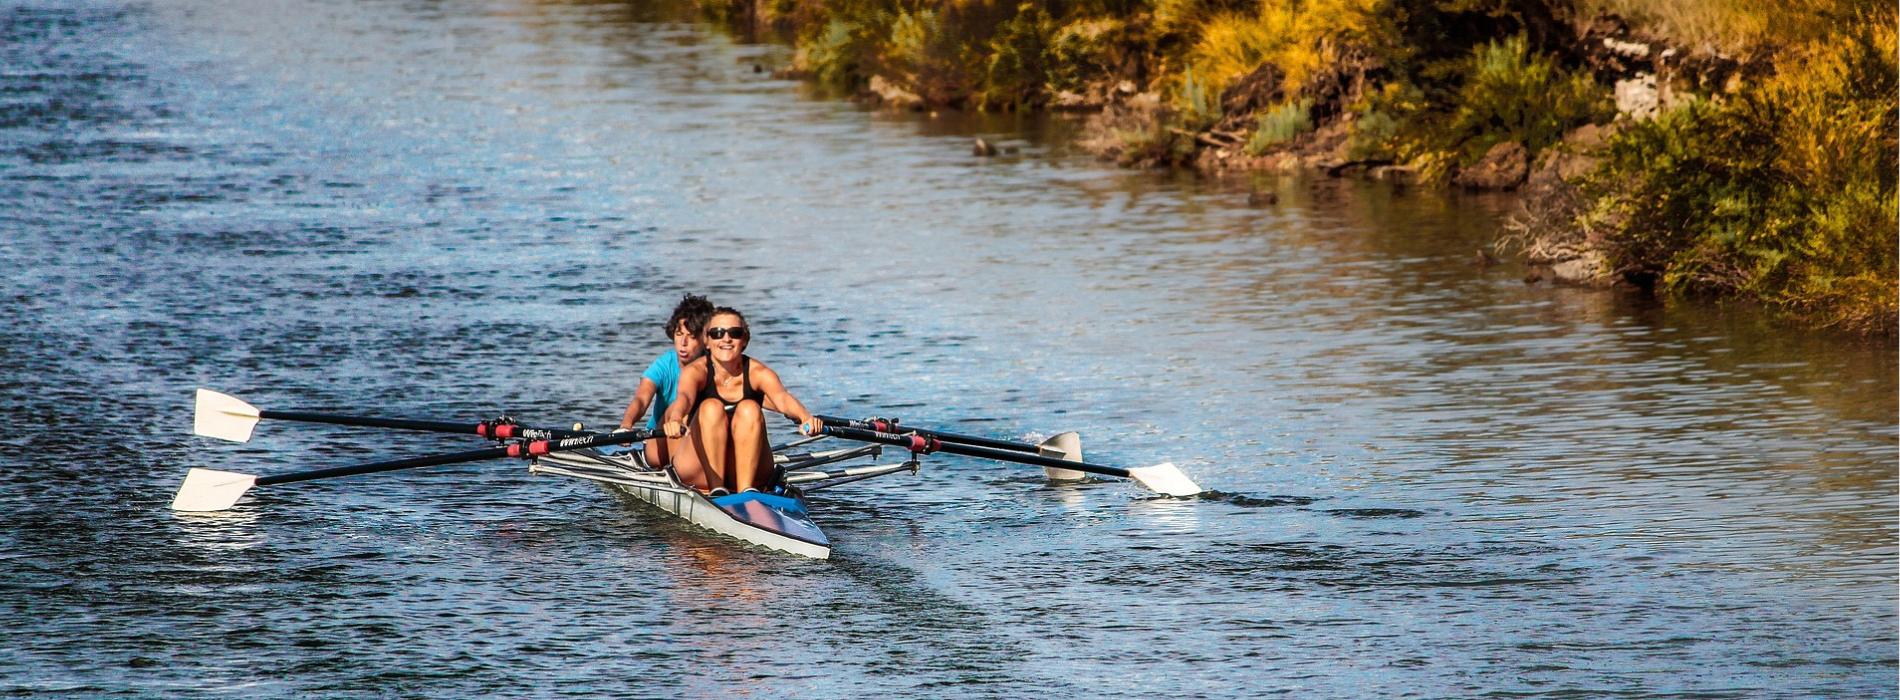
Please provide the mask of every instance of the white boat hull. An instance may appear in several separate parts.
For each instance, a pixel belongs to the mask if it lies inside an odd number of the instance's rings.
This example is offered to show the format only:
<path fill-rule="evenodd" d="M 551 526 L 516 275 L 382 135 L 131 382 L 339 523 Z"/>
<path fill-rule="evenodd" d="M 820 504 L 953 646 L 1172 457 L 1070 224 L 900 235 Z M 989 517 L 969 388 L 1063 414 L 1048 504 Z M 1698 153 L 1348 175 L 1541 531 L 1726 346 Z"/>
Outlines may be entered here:
<path fill-rule="evenodd" d="M 802 497 L 794 490 L 787 496 L 744 494 L 722 497 L 715 503 L 698 492 L 674 481 L 669 472 L 647 468 L 632 454 L 605 456 L 591 450 L 569 453 L 556 453 L 540 457 L 531 469 L 536 472 L 559 474 L 593 480 L 705 529 L 740 540 L 769 548 L 812 558 L 825 559 L 831 554 L 828 539 L 804 514 Z"/>

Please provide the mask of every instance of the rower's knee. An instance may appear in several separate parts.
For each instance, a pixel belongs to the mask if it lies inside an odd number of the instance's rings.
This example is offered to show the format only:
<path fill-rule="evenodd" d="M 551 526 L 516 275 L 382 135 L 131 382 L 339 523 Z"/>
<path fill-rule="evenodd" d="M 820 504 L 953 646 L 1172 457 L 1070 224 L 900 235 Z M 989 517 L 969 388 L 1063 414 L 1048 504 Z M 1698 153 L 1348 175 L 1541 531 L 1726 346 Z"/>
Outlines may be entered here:
<path fill-rule="evenodd" d="M 707 434 L 723 434 L 727 428 L 728 420 L 723 405 L 717 401 L 709 400 L 701 403 L 697 412 L 695 429 Z"/>
<path fill-rule="evenodd" d="M 762 411 L 758 402 L 751 400 L 745 400 L 736 405 L 732 414 L 731 423 L 734 432 L 751 432 L 762 426 L 764 420 Z"/>

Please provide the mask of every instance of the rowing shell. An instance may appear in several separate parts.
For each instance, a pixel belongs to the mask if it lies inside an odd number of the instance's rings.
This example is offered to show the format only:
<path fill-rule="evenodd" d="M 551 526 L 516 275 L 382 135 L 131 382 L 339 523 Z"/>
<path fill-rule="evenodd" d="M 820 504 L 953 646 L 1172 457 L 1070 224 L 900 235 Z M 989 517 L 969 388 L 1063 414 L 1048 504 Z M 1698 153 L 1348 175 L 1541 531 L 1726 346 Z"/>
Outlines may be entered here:
<path fill-rule="evenodd" d="M 1150 490 L 1172 497 L 1193 497 L 1204 491 L 1170 462 L 1132 469 L 1082 462 L 1079 437 L 1067 432 L 1039 443 L 995 439 L 900 425 L 898 418 L 853 420 L 823 417 L 822 433 L 772 448 L 777 487 L 770 493 L 747 493 L 710 498 L 680 483 L 670 471 L 649 466 L 630 445 L 652 437 L 651 431 L 642 430 L 605 433 L 524 427 L 504 418 L 472 424 L 260 409 L 233 396 L 199 388 L 193 433 L 236 442 L 248 442 L 258 421 L 266 419 L 475 435 L 503 442 L 492 448 L 261 476 L 192 468 L 172 500 L 171 509 L 188 512 L 229 510 L 251 487 L 505 458 L 529 459 L 531 472 L 557 474 L 600 482 L 696 525 L 747 542 L 808 557 L 829 558 L 831 543 L 811 518 L 805 495 L 814 490 L 908 470 L 917 473 L 919 456 L 938 452 L 1042 466 L 1051 480 L 1074 480 L 1088 472 L 1134 480 Z M 816 471 L 813 467 L 867 456 L 875 460 L 885 445 L 907 448 L 912 457 L 899 465 L 866 465 L 831 471 Z M 827 452 L 794 453 L 789 450 L 828 438 L 840 438 L 866 444 Z"/>
<path fill-rule="evenodd" d="M 828 473 L 811 471 L 808 467 L 876 453 L 863 447 L 813 455 L 779 456 L 778 460 L 786 471 L 782 493 L 747 492 L 710 498 L 680 483 L 669 470 L 654 468 L 644 462 L 640 450 L 609 447 L 548 454 L 536 459 L 529 471 L 579 478 L 598 482 L 707 530 L 768 548 L 817 559 L 828 559 L 831 546 L 828 538 L 811 518 L 804 490 L 906 470 L 916 471 L 916 463 L 876 465 Z"/>

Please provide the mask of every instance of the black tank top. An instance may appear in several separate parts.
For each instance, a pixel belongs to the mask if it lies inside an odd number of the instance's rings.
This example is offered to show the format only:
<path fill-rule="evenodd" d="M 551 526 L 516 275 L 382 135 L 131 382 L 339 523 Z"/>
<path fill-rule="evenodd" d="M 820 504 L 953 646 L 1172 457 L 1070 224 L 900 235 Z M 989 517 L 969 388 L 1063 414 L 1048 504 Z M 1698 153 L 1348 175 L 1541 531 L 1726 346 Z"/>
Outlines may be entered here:
<path fill-rule="evenodd" d="M 763 405 L 764 393 L 755 388 L 750 381 L 750 369 L 752 362 L 748 356 L 742 356 L 742 398 L 736 401 L 728 400 L 719 394 L 714 363 L 710 353 L 706 353 L 706 360 L 708 367 L 708 382 L 709 398 L 717 399 L 723 403 L 726 409 L 730 410 L 744 400 L 752 400 Z"/>

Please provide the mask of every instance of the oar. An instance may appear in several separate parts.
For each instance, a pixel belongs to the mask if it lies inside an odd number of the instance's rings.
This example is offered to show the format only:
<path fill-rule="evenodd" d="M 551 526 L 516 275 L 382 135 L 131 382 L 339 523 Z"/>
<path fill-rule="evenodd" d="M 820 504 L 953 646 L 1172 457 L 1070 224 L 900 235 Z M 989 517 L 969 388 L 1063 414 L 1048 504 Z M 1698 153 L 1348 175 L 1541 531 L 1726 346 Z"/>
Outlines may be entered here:
<path fill-rule="evenodd" d="M 516 438 L 535 440 L 559 439 L 596 435 L 592 432 L 528 427 L 500 421 L 483 421 L 479 423 L 463 423 L 352 416 L 312 412 L 264 410 L 227 394 L 201 388 L 196 393 L 194 434 L 238 442 L 247 442 L 260 419 L 266 419 L 463 434 L 471 434 L 502 440 Z"/>
<path fill-rule="evenodd" d="M 915 434 L 945 442 L 1038 455 L 1074 462 L 1082 461 L 1080 437 L 1076 432 L 1063 432 L 1039 443 L 1003 440 L 916 427 L 899 424 L 901 419 L 871 418 L 859 420 L 817 415 L 826 425 L 840 425 L 852 428 L 892 434 Z M 1044 465 L 1046 476 L 1054 480 L 1076 480 L 1084 478 L 1084 473 L 1070 468 Z"/>
<path fill-rule="evenodd" d="M 1041 454 L 1048 441 L 1041 444 L 996 439 L 904 425 L 900 425 L 901 419 L 871 418 L 859 420 L 821 415 L 817 417 L 828 425 L 838 425 L 865 430 L 895 434 L 913 433 L 945 442 L 951 442 L 995 449 L 1034 454 Z"/>
<path fill-rule="evenodd" d="M 826 425 L 823 432 L 834 437 L 904 447 L 917 454 L 940 452 L 1084 472 L 1131 479 L 1154 491 L 1171 496 L 1186 497 L 1200 494 L 1203 490 L 1171 463 L 1129 469 L 1054 458 L 1045 456 L 943 441 L 919 434 L 901 435 L 839 425 Z"/>
<path fill-rule="evenodd" d="M 515 443 L 485 449 L 430 456 L 264 476 L 197 468 L 190 469 L 171 505 L 171 509 L 183 511 L 216 511 L 228 509 L 251 487 L 431 466 L 505 458 L 532 458 L 550 453 L 646 439 L 652 434 L 643 429 L 600 434 L 552 441 L 542 440 Z"/>

